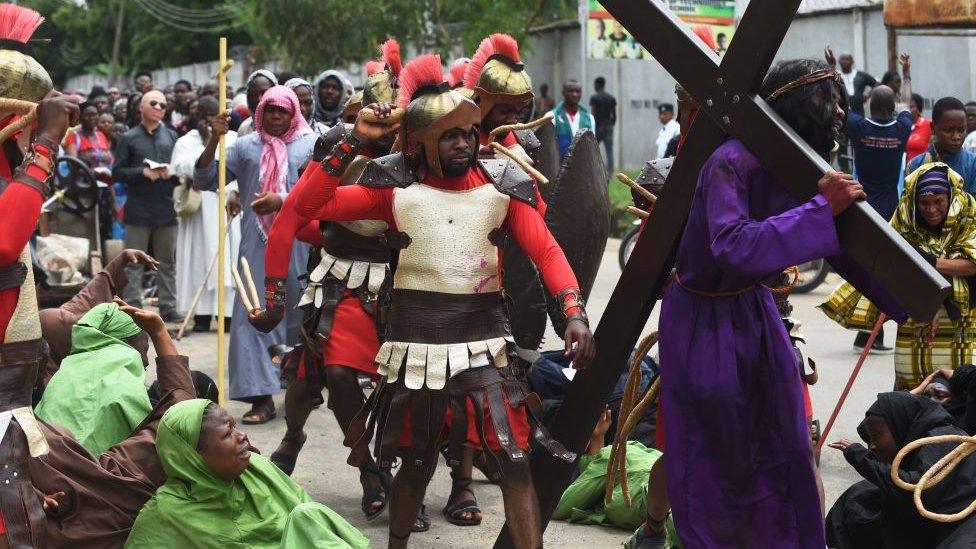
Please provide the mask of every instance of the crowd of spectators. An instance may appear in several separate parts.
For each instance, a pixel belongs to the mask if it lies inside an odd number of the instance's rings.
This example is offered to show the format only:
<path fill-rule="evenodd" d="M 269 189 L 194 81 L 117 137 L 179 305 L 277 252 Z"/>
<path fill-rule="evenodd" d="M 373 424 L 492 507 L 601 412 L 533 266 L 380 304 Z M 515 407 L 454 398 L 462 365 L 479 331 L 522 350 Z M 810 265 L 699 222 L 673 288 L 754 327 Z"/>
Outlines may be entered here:
<path fill-rule="evenodd" d="M 124 240 L 125 247 L 151 252 L 159 261 L 159 271 L 147 277 L 144 284 L 131 284 L 125 297 L 131 305 L 140 306 L 145 296 L 155 293 L 161 315 L 166 321 L 179 322 L 187 311 L 195 286 L 204 279 L 210 253 L 194 254 L 193 260 L 177 251 L 178 243 L 194 242 L 194 237 L 183 233 L 205 231 L 200 205 L 213 206 L 217 203 L 192 188 L 192 169 L 179 171 L 174 151 L 193 149 L 192 145 L 209 135 L 210 122 L 217 113 L 218 83 L 212 80 L 198 85 L 184 79 L 163 85 L 154 81 L 151 72 L 141 71 L 133 77 L 131 88 L 94 86 L 88 93 L 69 92 L 81 105 L 81 124 L 69 131 L 62 144 L 61 154 L 78 158 L 91 168 L 94 176 L 104 183 L 102 238 Z M 341 110 L 353 87 L 339 72 L 329 71 L 310 83 L 293 74 L 259 70 L 251 74 L 244 86 L 234 89 L 228 86 L 231 140 L 239 130 L 242 136 L 252 131 L 251 115 L 264 92 L 281 82 L 294 90 L 302 100 L 302 114 L 315 131 L 322 133 L 337 121 L 328 114 Z M 210 330 L 214 307 L 205 294 L 193 327 L 198 331 Z M 131 280 L 144 280 L 141 265 L 133 265 L 128 273 Z M 196 237 L 216 246 L 216 235 Z M 234 225 L 232 238 L 240 238 Z M 177 256 L 184 259 L 184 265 L 178 265 Z M 177 147 L 180 140 L 186 141 L 185 147 Z M 216 227 L 207 219 L 206 228 Z"/>

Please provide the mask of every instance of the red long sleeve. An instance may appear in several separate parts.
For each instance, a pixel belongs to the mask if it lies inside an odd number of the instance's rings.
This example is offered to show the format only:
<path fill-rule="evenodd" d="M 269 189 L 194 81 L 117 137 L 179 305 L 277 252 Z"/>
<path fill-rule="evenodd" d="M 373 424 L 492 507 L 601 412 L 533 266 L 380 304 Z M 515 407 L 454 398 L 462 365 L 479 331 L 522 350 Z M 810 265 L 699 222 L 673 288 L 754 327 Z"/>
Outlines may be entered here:
<path fill-rule="evenodd" d="M 523 202 L 512 199 L 509 205 L 507 220 L 508 227 L 519 244 L 536 265 L 548 290 L 554 295 L 566 289 L 579 289 L 579 284 L 562 250 L 548 229 L 539 212 Z"/>
<path fill-rule="evenodd" d="M 352 184 L 339 188 L 339 178 L 331 175 L 321 169 L 319 163 L 313 162 L 308 167 L 285 200 L 269 232 L 265 256 L 266 277 L 286 279 L 293 241 L 296 237 L 310 243 L 322 244 L 321 237 L 317 229 L 317 220 L 350 221 L 365 219 L 377 219 L 385 221 L 393 228 L 392 209 L 392 189 L 374 189 Z M 313 238 L 311 230 L 317 234 Z"/>
<path fill-rule="evenodd" d="M 0 218 L 0 266 L 7 266 L 16 262 L 38 223 L 43 196 L 34 188 L 14 180 L 0 196 L 0 212 L 5 212 Z M 11 288 L 0 292 L 0 339 L 1 341 L 17 304 L 20 288 Z"/>
<path fill-rule="evenodd" d="M 320 228 L 320 224 L 318 220 L 314 220 L 309 222 L 298 231 L 297 238 L 303 242 L 315 246 L 320 246 L 324 245 L 324 238 Z"/>

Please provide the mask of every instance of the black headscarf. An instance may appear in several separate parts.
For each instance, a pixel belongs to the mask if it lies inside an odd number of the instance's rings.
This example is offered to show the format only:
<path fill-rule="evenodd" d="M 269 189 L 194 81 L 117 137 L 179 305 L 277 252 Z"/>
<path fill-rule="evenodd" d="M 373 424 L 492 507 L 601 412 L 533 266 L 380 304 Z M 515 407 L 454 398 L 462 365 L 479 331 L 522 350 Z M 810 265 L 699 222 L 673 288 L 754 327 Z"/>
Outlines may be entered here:
<path fill-rule="evenodd" d="M 889 392 L 879 394 L 877 400 L 866 412 L 866 416 L 876 415 L 884 419 L 899 449 L 913 441 L 927 436 L 930 431 L 940 427 L 954 425 L 953 417 L 940 405 L 926 398 L 906 392 Z M 858 427 L 858 433 L 866 442 L 870 442 L 864 421 Z"/>

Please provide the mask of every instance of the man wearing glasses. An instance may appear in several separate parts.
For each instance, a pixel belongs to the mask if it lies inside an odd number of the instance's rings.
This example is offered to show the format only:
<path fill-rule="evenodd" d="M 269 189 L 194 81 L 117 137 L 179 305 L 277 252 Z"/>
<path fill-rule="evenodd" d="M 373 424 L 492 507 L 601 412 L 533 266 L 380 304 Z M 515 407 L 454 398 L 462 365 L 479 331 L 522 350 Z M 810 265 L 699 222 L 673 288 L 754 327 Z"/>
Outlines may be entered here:
<path fill-rule="evenodd" d="M 114 179 L 128 185 L 128 196 L 124 211 L 125 237 L 126 247 L 148 252 L 151 247 L 153 256 L 159 261 L 157 284 L 160 315 L 169 323 L 183 320 L 176 308 L 175 285 L 175 245 L 177 237 L 177 219 L 173 203 L 173 191 L 178 181 L 168 166 L 178 134 L 161 123 L 168 103 L 160 90 L 150 90 L 143 95 L 140 105 L 141 123 L 124 134 L 117 144 L 115 153 L 116 161 L 113 170 Z M 125 270 L 129 280 L 124 299 L 135 307 L 142 307 L 142 286 L 143 264 L 132 264 Z"/>

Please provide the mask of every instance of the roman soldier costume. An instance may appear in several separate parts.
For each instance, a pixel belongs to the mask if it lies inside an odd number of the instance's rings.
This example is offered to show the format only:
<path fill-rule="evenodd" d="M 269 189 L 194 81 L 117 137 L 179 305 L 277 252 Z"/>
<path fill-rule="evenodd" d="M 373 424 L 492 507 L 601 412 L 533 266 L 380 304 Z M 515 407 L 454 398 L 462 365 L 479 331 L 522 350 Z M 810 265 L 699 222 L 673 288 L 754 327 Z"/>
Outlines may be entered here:
<path fill-rule="evenodd" d="M 463 445 L 500 452 L 513 461 L 525 461 L 530 437 L 554 454 L 570 461 L 575 456 L 549 437 L 541 425 L 531 420 L 526 406 L 538 403 L 538 398 L 527 393 L 512 371 L 514 344 L 502 299 L 498 242 L 509 230 L 538 266 L 547 285 L 563 305 L 566 317 L 586 322 L 576 278 L 536 209 L 536 194 L 532 179 L 509 160 L 478 160 L 460 177 L 447 177 L 441 167 L 437 144 L 443 133 L 459 128 L 474 132 L 482 117 L 478 107 L 443 81 L 439 55 L 420 56 L 405 69 L 400 81 L 399 102 L 405 109 L 399 138 L 406 150 L 368 162 L 356 186 L 341 186 L 341 176 L 362 146 L 353 134 L 340 141 L 320 164 L 313 164 L 303 176 L 306 181 L 292 198 L 324 220 L 380 219 L 405 235 L 393 283 L 385 340 L 375 359 L 384 378 L 345 437 L 352 450 L 349 462 L 355 465 L 364 460 L 375 431 L 375 455 L 380 467 L 389 467 L 398 456 L 432 471 L 446 431 L 448 464 L 459 463 Z M 488 460 L 488 469 L 498 472 L 497 465 Z"/>
<path fill-rule="evenodd" d="M 21 132 L 19 142 L 29 142 L 25 153 L 13 139 L 1 145 L 4 153 L 0 157 L 0 211 L 5 212 L 0 222 L 0 364 L 0 511 L 0 532 L 5 531 L 8 543 L 14 548 L 43 546 L 45 515 L 31 482 L 28 467 L 29 456 L 36 457 L 48 453 L 48 446 L 33 414 L 31 398 L 41 352 L 41 332 L 28 241 L 36 226 L 42 203 L 49 195 L 49 181 L 58 144 L 38 136 L 29 144 L 30 128 Z M 49 75 L 34 59 L 20 51 L 43 20 L 35 11 L 4 3 L 0 8 L 0 20 L 11 22 L 11 28 L 0 29 L 0 37 L 4 42 L 0 54 L 0 98 L 38 102 L 53 88 Z M 0 128 L 16 123 L 18 116 L 0 110 Z"/>
<path fill-rule="evenodd" d="M 506 34 L 492 34 L 484 39 L 474 55 L 466 65 L 464 76 L 464 86 L 472 91 L 472 98 L 480 108 L 482 121 L 486 118 L 495 106 L 502 104 L 511 106 L 517 113 L 521 113 L 533 99 L 531 79 L 520 60 L 518 45 L 514 38 Z M 534 162 L 538 160 L 542 144 L 533 131 L 526 129 L 512 132 L 500 137 L 500 143 L 511 150 L 519 152 Z M 487 145 L 489 138 L 489 130 L 482 127 L 479 135 L 480 145 Z"/>
<path fill-rule="evenodd" d="M 299 212 L 291 201 L 286 201 L 270 232 L 266 258 L 266 295 L 268 306 L 264 314 L 250 320 L 260 330 L 271 330 L 278 322 L 285 303 L 284 286 L 292 240 L 296 237 L 318 246 L 310 255 L 307 285 L 298 306 L 303 309 L 302 344 L 285 358 L 282 375 L 286 383 L 304 377 L 308 401 L 315 407 L 323 402 L 322 390 L 327 386 L 323 366 L 342 366 L 376 377 L 377 368 L 374 360 L 380 346 L 379 337 L 382 311 L 389 302 L 391 251 L 402 247 L 402 238 L 383 221 L 361 220 L 321 223 Z M 384 61 L 377 67 L 373 65 L 362 93 L 362 101 L 394 103 L 396 99 L 397 79 L 401 66 L 399 45 L 391 38 L 381 46 Z M 283 451 L 286 442 L 300 448 L 305 439 L 304 418 L 298 421 L 286 412 L 288 429 L 279 452 L 272 455 L 272 460 L 288 473 L 293 470 L 297 452 Z M 311 162 L 317 164 L 350 134 L 352 125 L 339 122 L 318 140 Z M 341 179 L 343 185 L 354 184 L 369 161 L 380 154 L 389 152 L 362 147 L 344 168 Z"/>

